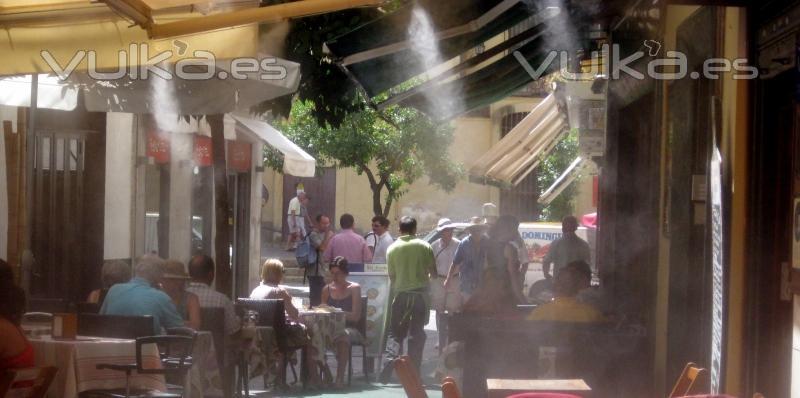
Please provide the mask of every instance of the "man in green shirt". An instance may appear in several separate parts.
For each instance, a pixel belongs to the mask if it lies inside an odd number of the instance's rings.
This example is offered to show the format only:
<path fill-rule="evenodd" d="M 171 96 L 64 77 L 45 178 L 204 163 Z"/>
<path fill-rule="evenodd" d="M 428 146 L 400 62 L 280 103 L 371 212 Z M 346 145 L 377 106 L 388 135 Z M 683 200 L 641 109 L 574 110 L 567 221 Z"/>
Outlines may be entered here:
<path fill-rule="evenodd" d="M 393 362 L 400 354 L 403 342 L 408 336 L 408 355 L 419 373 L 426 336 L 424 328 L 429 319 L 429 301 L 428 285 L 431 275 L 436 276 L 435 260 L 432 248 L 428 243 L 414 237 L 418 225 L 413 217 L 402 217 L 399 224 L 401 236 L 387 250 L 387 262 L 393 300 L 389 312 L 389 325 L 384 362 L 379 381 L 385 384 L 389 381 L 393 368 Z"/>

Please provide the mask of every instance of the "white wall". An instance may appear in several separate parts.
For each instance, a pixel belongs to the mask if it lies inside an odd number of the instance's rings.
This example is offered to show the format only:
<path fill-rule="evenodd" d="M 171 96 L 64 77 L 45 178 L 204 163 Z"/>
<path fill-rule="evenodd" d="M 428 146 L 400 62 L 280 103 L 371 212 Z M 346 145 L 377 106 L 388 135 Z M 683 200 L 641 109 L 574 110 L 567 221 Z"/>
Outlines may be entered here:
<path fill-rule="evenodd" d="M 104 259 L 126 259 L 131 258 L 132 226 L 132 215 L 133 175 L 135 154 L 134 149 L 134 115 L 125 113 L 107 113 L 106 124 L 106 164 L 105 189 L 104 242 Z"/>

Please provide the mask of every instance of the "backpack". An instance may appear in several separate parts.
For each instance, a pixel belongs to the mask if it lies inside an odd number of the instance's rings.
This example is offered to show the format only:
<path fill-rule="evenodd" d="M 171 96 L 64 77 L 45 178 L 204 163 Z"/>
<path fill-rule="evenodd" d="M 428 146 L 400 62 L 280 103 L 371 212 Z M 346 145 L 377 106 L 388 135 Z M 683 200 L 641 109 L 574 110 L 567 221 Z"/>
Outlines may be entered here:
<path fill-rule="evenodd" d="M 306 234 L 298 245 L 295 252 L 296 259 L 299 266 L 303 268 L 307 268 L 317 264 L 318 256 L 317 250 L 311 245 L 310 238 L 310 232 Z"/>

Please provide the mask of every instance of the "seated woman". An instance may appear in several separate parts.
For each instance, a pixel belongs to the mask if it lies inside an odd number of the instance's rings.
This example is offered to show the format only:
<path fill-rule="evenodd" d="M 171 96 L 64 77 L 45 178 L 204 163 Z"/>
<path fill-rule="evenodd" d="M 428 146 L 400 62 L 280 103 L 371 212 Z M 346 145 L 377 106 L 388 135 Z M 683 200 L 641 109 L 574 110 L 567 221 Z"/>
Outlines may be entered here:
<path fill-rule="evenodd" d="M 288 333 L 298 335 L 287 337 L 291 341 L 311 341 L 310 333 L 301 322 L 299 324 L 299 310 L 292 304 L 292 297 L 287 290 L 279 286 L 283 278 L 285 271 L 283 263 L 279 259 L 267 259 L 263 265 L 261 271 L 262 282 L 251 293 L 249 297 L 256 299 L 279 299 L 283 300 L 287 319 L 302 327 L 292 327 L 288 329 Z M 315 360 L 313 361 L 307 361 L 307 371 L 313 385 L 320 385 L 319 377 L 320 355 L 321 353 L 309 344 L 306 348 Z"/>
<path fill-rule="evenodd" d="M 329 266 L 332 282 L 323 288 L 321 302 L 330 306 L 342 309 L 345 313 L 347 324 L 354 325 L 359 321 L 361 314 L 361 289 L 359 284 L 346 280 L 349 273 L 347 259 L 338 255 Z M 344 385 L 344 374 L 348 364 L 350 348 L 352 344 L 360 342 L 363 338 L 358 330 L 347 326 L 344 335 L 336 338 L 336 348 L 337 366 L 335 386 L 341 389 Z"/>
<path fill-rule="evenodd" d="M 121 260 L 114 260 L 103 264 L 101 271 L 101 280 L 102 288 L 94 290 L 90 293 L 86 301 L 90 303 L 95 303 L 101 306 L 109 289 L 115 284 L 128 282 L 131 278 L 131 265 Z"/>
<path fill-rule="evenodd" d="M 165 265 L 161 283 L 163 291 L 169 295 L 179 313 L 186 323 L 187 326 L 193 329 L 199 329 L 201 326 L 201 310 L 198 296 L 193 293 L 186 291 L 186 282 L 190 279 L 182 262 L 174 260 L 168 260 Z"/>
<path fill-rule="evenodd" d="M 13 283 L 13 279 L 8 277 L 11 273 L 10 267 L 0 259 L 0 271 L 3 275 L 0 285 L 0 336 L 4 336 L 0 341 L 0 369 L 23 368 L 34 366 L 34 353 L 33 348 L 20 327 L 22 317 L 25 311 L 26 299 L 24 290 Z"/>

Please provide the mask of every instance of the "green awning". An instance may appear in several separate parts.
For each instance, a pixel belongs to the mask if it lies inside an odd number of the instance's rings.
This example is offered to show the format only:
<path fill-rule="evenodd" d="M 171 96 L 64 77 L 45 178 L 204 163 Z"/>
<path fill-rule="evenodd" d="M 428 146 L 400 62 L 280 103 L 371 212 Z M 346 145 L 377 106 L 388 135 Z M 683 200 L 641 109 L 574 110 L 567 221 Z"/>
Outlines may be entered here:
<path fill-rule="evenodd" d="M 433 103 L 425 91 L 417 93 L 400 102 L 400 104 L 414 107 L 440 120 L 446 120 L 464 113 L 493 103 L 511 95 L 533 80 L 513 54 L 508 54 L 496 62 L 486 67 L 459 79 L 431 87 L 426 91 L 435 91 L 460 94 L 460 101 L 451 102 L 451 106 L 443 108 Z M 547 34 L 538 37 L 522 46 L 517 50 L 528 62 L 535 69 L 542 65 L 550 51 L 560 50 L 551 46 L 552 35 Z M 557 70 L 559 63 L 557 58 L 545 68 L 542 74 L 544 76 Z"/>
<path fill-rule="evenodd" d="M 424 73 L 430 66 L 408 47 L 409 29 L 414 19 L 414 4 L 407 4 L 399 10 L 367 23 L 356 29 L 326 43 L 326 48 L 348 72 L 365 90 L 369 96 L 373 97 L 413 77 Z M 546 1 L 514 0 L 466 0 L 458 1 L 420 0 L 414 3 L 424 10 L 436 34 L 448 36 L 437 41 L 441 62 L 453 58 L 481 44 L 544 9 Z"/>

